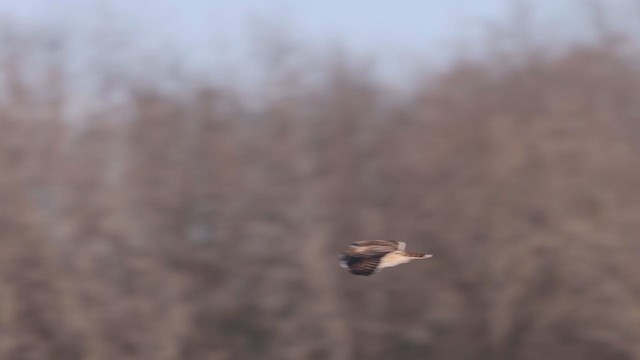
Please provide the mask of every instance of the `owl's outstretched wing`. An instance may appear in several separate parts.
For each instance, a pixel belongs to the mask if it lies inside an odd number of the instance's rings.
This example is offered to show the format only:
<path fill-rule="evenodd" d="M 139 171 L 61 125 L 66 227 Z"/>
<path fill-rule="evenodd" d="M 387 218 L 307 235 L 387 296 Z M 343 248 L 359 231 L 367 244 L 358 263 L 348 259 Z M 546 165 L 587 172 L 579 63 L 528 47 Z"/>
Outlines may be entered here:
<path fill-rule="evenodd" d="M 351 274 L 357 275 L 368 276 L 376 272 L 382 256 L 369 256 L 365 257 L 359 256 L 351 256 L 347 254 L 343 254 L 341 257 L 341 266 L 347 269 Z"/>
<path fill-rule="evenodd" d="M 356 256 L 360 255 L 363 256 L 382 256 L 388 253 L 398 250 L 404 250 L 405 246 L 405 243 L 396 241 L 373 240 L 371 241 L 360 241 L 354 242 L 350 244 L 350 248 L 347 252 Z"/>

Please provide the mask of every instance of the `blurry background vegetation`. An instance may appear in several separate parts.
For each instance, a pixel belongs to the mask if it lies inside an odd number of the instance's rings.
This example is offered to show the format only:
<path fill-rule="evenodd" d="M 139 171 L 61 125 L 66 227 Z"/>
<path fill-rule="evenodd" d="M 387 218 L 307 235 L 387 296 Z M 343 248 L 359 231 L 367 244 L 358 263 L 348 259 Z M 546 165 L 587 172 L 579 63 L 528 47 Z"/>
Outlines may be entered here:
<path fill-rule="evenodd" d="M 191 69 L 172 51 L 147 57 L 106 21 L 92 30 L 98 35 L 78 49 L 66 31 L 3 20 L 0 32 L 0 359 L 639 359 L 640 347 L 640 28 L 622 27 L 609 9 L 620 2 L 583 2 L 574 15 L 590 26 L 580 37 L 556 42 L 558 34 L 528 20 L 535 7 L 515 6 L 510 18 L 488 25 L 482 42 L 435 67 L 416 65 L 401 87 L 376 72 L 376 61 L 339 46 L 321 51 L 287 37 L 296 30 L 276 27 L 255 39 L 253 65 L 260 81 L 237 87 L 228 74 Z M 413 263 L 367 278 L 351 276 L 337 266 L 337 256 L 347 242 L 360 239 L 406 240 L 412 250 L 436 254 L 430 262 Z"/>

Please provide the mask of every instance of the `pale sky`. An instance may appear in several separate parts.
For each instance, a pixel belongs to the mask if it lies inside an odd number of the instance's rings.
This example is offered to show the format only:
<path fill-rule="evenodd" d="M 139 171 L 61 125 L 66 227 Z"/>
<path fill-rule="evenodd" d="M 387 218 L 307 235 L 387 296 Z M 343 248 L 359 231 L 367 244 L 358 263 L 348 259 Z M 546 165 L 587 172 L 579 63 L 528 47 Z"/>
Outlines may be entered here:
<path fill-rule="evenodd" d="M 449 55 L 456 41 L 470 41 L 480 37 L 487 23 L 506 20 L 513 11 L 514 0 L 305 0 L 60 0 L 0 0 L 0 19 L 10 18 L 25 26 L 47 25 L 65 29 L 77 34 L 93 31 L 102 24 L 114 25 L 126 34 L 132 34 L 138 43 L 151 49 L 166 48 L 179 53 L 187 62 L 207 64 L 211 55 L 222 49 L 235 61 L 247 60 L 250 55 L 246 50 L 247 44 L 259 30 L 258 23 L 277 24 L 299 43 L 314 46 L 328 45 L 337 42 L 357 53 L 371 54 L 385 61 L 394 62 L 399 56 L 418 55 L 437 61 Z M 578 0 L 538 0 L 529 2 L 535 5 L 536 20 L 560 34 L 571 28 L 579 28 L 585 16 L 578 16 L 577 4 L 586 2 Z M 609 0 L 608 3 L 622 4 L 627 0 Z"/>

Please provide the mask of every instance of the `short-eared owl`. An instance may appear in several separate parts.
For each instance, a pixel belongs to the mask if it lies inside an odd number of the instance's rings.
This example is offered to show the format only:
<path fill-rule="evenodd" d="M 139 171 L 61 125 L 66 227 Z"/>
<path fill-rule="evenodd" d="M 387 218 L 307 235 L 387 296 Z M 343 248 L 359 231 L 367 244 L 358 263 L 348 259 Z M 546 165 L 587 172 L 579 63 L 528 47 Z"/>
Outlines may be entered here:
<path fill-rule="evenodd" d="M 351 243 L 349 249 L 343 252 L 340 258 L 340 265 L 355 275 L 359 275 L 368 276 L 387 267 L 391 267 L 408 262 L 415 259 L 424 259 L 429 258 L 433 255 L 403 251 L 406 246 L 405 242 L 376 240 L 370 241 L 359 241 Z"/>

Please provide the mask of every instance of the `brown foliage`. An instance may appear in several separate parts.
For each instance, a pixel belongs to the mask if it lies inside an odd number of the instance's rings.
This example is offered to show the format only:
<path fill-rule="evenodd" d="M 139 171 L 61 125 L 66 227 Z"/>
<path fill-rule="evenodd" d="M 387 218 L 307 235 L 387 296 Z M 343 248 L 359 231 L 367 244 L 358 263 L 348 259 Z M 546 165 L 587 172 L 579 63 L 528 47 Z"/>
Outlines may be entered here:
<path fill-rule="evenodd" d="M 59 57 L 30 77 L 21 68 L 48 50 L 37 47 L 21 47 L 13 35 L 3 39 L 0 129 L 0 357 L 4 359 L 413 359 L 631 359 L 640 357 L 639 255 L 640 153 L 637 121 L 640 74 L 633 43 L 576 45 L 559 54 L 506 61 L 503 54 L 457 63 L 449 69 L 425 78 L 409 97 L 396 96 L 362 65 L 343 54 L 307 73 L 283 65 L 269 82 L 269 94 L 256 105 L 230 89 L 186 81 L 169 91 L 158 84 L 120 84 L 125 100 L 118 108 L 108 101 L 82 104 L 82 121 L 69 119 L 67 111 L 77 105 Z M 365 279 L 350 276 L 337 266 L 337 255 L 346 242 L 383 237 L 407 242 L 413 250 L 436 254 L 431 262 L 406 265 Z"/>

